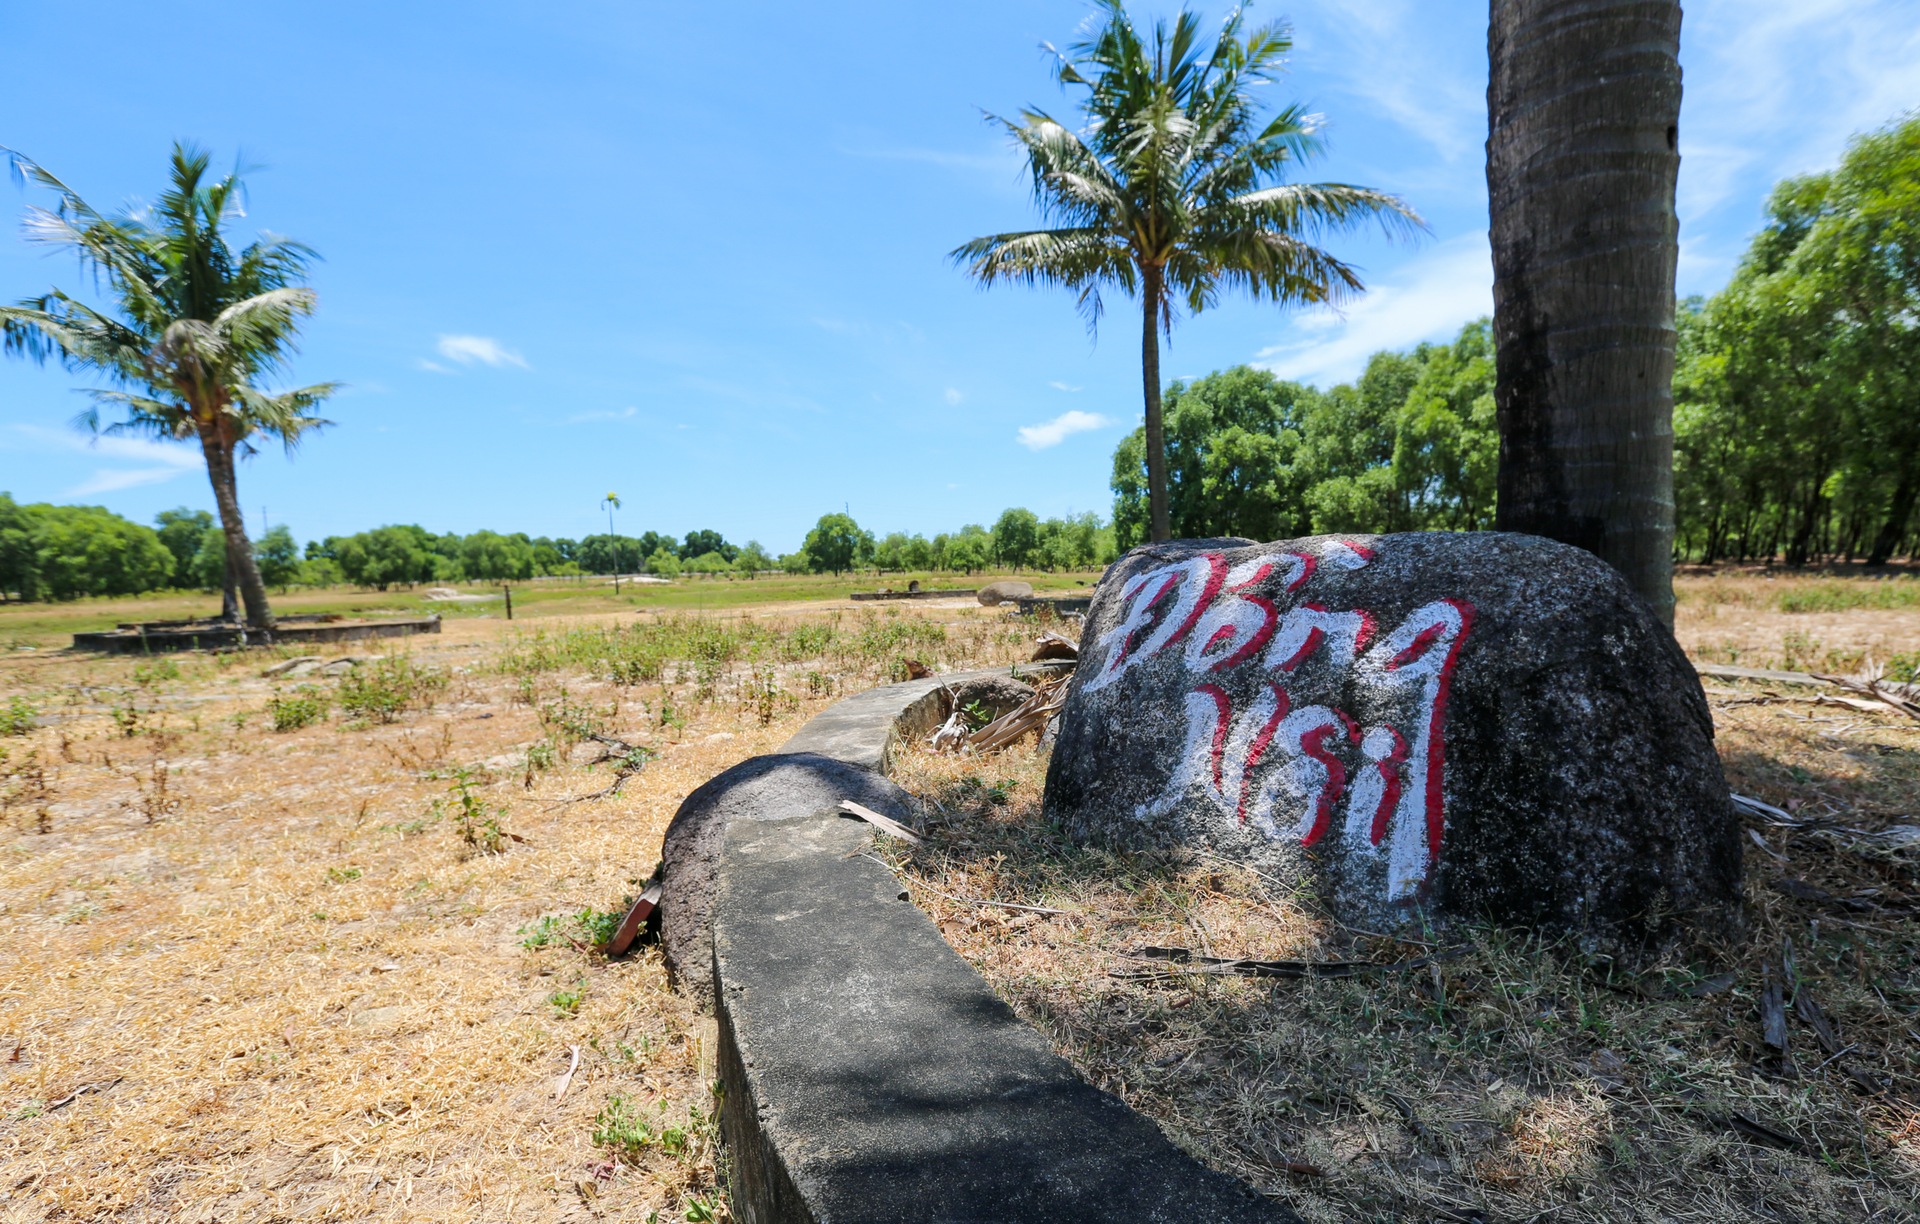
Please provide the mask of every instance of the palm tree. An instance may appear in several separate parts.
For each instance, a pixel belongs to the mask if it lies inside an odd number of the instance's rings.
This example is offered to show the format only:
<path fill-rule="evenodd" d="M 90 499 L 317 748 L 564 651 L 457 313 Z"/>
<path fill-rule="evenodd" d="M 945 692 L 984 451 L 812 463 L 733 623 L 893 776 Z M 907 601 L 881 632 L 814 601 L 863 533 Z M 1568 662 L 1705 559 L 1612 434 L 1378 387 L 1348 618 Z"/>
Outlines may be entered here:
<path fill-rule="evenodd" d="M 124 389 L 89 389 L 94 404 L 76 420 L 91 431 L 197 441 L 204 454 L 232 569 L 250 626 L 270 631 L 273 620 L 242 517 L 235 481 L 236 453 L 251 453 L 251 435 L 275 436 L 291 452 L 308 432 L 329 424 L 312 412 L 339 384 L 325 383 L 271 395 L 256 382 L 277 371 L 294 350 L 297 321 L 313 309 L 313 290 L 297 285 L 314 253 L 303 245 L 269 234 L 236 253 L 221 228 L 241 212 L 242 185 L 237 173 L 209 181 L 209 155 L 190 145 L 174 145 L 169 188 L 149 208 L 108 218 L 99 214 L 63 182 L 23 155 L 7 150 L 17 182 L 23 172 L 60 195 L 57 208 L 28 211 L 28 240 L 71 250 L 112 294 L 115 310 L 105 313 L 59 290 L 0 309 L 6 350 L 42 361 L 57 356 L 68 369 L 99 374 Z M 124 411 L 124 419 L 102 427 L 100 413 L 107 406 Z"/>
<path fill-rule="evenodd" d="M 1390 235 L 1424 228 L 1424 223 L 1401 199 L 1372 189 L 1335 183 L 1289 184 L 1278 181 L 1288 168 L 1321 152 L 1317 118 L 1293 104 L 1262 125 L 1252 90 L 1277 78 L 1292 40 L 1283 22 L 1243 34 L 1244 12 L 1229 14 L 1210 50 L 1203 48 L 1198 16 L 1183 9 L 1170 28 L 1163 19 L 1143 39 L 1119 0 L 1098 0 L 1105 19 L 1057 58 L 1056 80 L 1088 90 L 1083 105 L 1089 125 L 1077 134 L 1038 109 L 1023 110 L 1019 121 L 987 116 L 1005 128 L 1027 157 L 1037 205 L 1054 227 L 974 238 L 951 254 L 980 283 L 1054 284 L 1073 289 L 1091 330 L 1102 312 L 1100 286 L 1113 285 L 1140 300 L 1143 320 L 1142 359 L 1151 539 L 1170 538 L 1159 380 L 1159 337 L 1171 331 L 1176 298 L 1195 314 L 1216 303 L 1223 288 L 1234 288 L 1279 304 L 1337 304 L 1364 288 L 1354 268 L 1311 244 L 1322 234 L 1377 220 Z"/>
<path fill-rule="evenodd" d="M 1672 624 L 1673 450 L 1671 385 L 1675 356 L 1674 289 L 1678 225 L 1675 212 L 1681 73 L 1677 58 L 1682 10 L 1674 0 L 1492 0 L 1490 35 L 1488 178 L 1495 285 L 1496 405 L 1501 443 L 1496 528 L 1541 535 L 1585 548 L 1613 564 L 1668 624 Z"/>
<path fill-rule="evenodd" d="M 616 493 L 608 492 L 602 500 L 602 507 L 607 511 L 609 518 L 609 544 L 615 559 L 613 581 L 614 594 L 618 594 L 619 565 L 618 561 L 619 553 L 618 546 L 613 527 L 613 511 L 621 507 L 620 498 Z"/>

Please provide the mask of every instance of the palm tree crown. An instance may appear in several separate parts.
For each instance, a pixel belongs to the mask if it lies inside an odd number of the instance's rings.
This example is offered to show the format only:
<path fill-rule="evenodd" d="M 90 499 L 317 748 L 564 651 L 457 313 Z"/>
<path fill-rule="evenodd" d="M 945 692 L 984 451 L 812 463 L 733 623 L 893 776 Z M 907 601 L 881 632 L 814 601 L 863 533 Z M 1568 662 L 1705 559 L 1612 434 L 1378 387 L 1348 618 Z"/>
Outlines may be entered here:
<path fill-rule="evenodd" d="M 1413 233 L 1425 225 L 1402 199 L 1373 189 L 1337 183 L 1291 184 L 1281 181 L 1290 167 L 1322 152 L 1318 118 L 1291 104 L 1263 123 L 1252 91 L 1277 79 L 1292 39 L 1283 22 L 1246 32 L 1243 8 L 1228 15 L 1210 49 L 1203 45 L 1199 16 L 1183 10 L 1171 24 L 1158 20 L 1144 39 L 1119 0 L 1099 0 L 1104 18 L 1056 60 L 1059 83 L 1083 88 L 1087 127 L 1076 133 L 1040 109 L 1023 110 L 1018 121 L 988 116 L 1006 129 L 1028 159 L 1037 206 L 1052 227 L 977 237 L 951 253 L 979 283 L 1055 284 L 1073 290 L 1091 329 L 1102 312 L 1101 287 L 1114 285 L 1143 304 L 1143 362 L 1152 537 L 1169 537 L 1159 405 L 1158 340 L 1173 324 L 1177 299 L 1196 315 L 1232 288 L 1278 304 L 1338 304 L 1364 288 L 1355 268 L 1314 245 L 1324 234 L 1376 220 L 1391 235 Z"/>
<path fill-rule="evenodd" d="M 291 451 L 306 433 L 329 424 L 313 411 L 338 385 L 331 382 L 270 395 L 255 384 L 278 371 L 294 350 L 298 320 L 313 311 L 314 293 L 299 284 L 314 253 L 301 244 L 268 234 L 237 252 L 222 231 L 225 223 L 243 214 L 238 173 L 211 180 L 207 153 L 178 143 L 172 151 L 169 188 L 147 208 L 106 218 L 58 178 L 21 154 L 6 149 L 16 181 L 26 175 L 59 195 L 56 207 L 29 209 L 26 226 L 29 240 L 71 250 L 115 299 L 109 314 L 58 289 L 0 310 L 5 349 L 41 361 L 56 356 L 68 369 L 99 374 L 121 389 L 88 389 L 94 403 L 77 421 L 91 431 L 199 441 L 205 457 L 250 623 L 270 625 L 270 616 L 241 519 L 233 475 L 234 452 L 256 433 L 276 437 Z M 108 405 L 124 411 L 124 419 L 102 427 L 100 413 Z"/>

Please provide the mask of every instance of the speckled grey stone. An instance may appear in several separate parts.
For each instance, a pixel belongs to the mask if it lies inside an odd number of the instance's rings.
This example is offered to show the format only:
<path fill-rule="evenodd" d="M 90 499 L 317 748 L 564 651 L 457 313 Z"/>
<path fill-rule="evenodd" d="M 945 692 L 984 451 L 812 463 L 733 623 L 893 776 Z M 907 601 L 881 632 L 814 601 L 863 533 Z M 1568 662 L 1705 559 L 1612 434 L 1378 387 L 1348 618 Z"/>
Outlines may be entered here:
<path fill-rule="evenodd" d="M 751 758 L 714 777 L 683 800 L 662 841 L 663 889 L 660 907 L 663 954 L 677 989 L 704 1004 L 712 1002 L 710 918 L 726 827 L 734 822 L 788 819 L 835 807 L 847 798 L 897 820 L 911 821 L 911 796 L 887 778 L 861 766 L 810 753 L 782 753 Z"/>
<path fill-rule="evenodd" d="M 1095 596 L 1047 779 L 1046 814 L 1081 840 L 1115 845 L 1199 845 L 1312 889 L 1340 920 L 1370 929 L 1467 914 L 1531 928 L 1582 932 L 1589 947 L 1634 954 L 1667 944 L 1687 930 L 1725 935 L 1738 925 L 1740 846 L 1703 692 L 1672 636 L 1612 569 L 1585 551 L 1536 537 L 1494 533 L 1414 533 L 1401 535 L 1321 537 L 1256 545 L 1180 541 L 1133 550 L 1108 571 Z"/>

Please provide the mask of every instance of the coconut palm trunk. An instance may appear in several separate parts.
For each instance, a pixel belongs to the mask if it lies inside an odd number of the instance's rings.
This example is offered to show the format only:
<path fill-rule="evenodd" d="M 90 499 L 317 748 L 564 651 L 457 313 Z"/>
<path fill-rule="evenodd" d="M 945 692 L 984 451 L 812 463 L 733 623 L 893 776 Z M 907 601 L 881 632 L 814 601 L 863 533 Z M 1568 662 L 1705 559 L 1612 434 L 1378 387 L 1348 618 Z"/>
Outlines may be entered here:
<path fill-rule="evenodd" d="M 234 467 L 234 442 L 225 436 L 230 431 L 223 427 L 230 418 L 221 415 L 196 413 L 199 423 L 199 434 L 225 542 L 228 565 L 243 602 L 248 627 L 271 632 L 273 623 L 266 590 L 253 556 L 237 495 Z"/>
<path fill-rule="evenodd" d="M 1144 268 L 1142 361 L 1147 472 L 1149 493 L 1149 541 L 1159 542 L 1171 539 L 1171 534 L 1159 368 L 1158 339 L 1164 285 L 1161 270 L 1150 263 Z"/>
<path fill-rule="evenodd" d="M 1675 208 L 1681 75 L 1677 57 L 1682 12 L 1678 3 L 1631 0 L 1491 0 L 1488 164 L 1497 348 L 1496 403 L 1501 440 L 1496 528 L 1545 536 L 1585 548 L 1614 565 L 1669 626 L 1673 615 L 1671 565 L 1674 530 L 1671 381 L 1675 359 L 1674 288 L 1678 228 Z"/>

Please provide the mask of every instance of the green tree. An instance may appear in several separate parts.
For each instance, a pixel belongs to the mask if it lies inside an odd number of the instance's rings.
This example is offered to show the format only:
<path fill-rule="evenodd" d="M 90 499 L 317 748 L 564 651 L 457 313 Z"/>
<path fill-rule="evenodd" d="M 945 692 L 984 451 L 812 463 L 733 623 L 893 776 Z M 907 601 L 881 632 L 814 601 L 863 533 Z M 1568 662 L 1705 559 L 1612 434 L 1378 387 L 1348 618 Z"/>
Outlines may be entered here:
<path fill-rule="evenodd" d="M 643 567 L 644 559 L 658 551 L 661 545 L 656 542 L 654 550 L 642 551 L 642 545 L 647 541 L 614 535 L 591 535 L 580 540 L 575 557 L 585 572 L 596 574 L 609 574 L 637 572 Z M 664 546 L 671 551 L 673 545 L 669 540 Z"/>
<path fill-rule="evenodd" d="M 183 506 L 158 513 L 155 521 L 159 537 L 176 559 L 172 585 L 183 588 L 193 585 L 191 570 L 194 559 L 207 529 L 213 525 L 213 515 L 203 510 L 193 510 Z"/>
<path fill-rule="evenodd" d="M 915 533 L 908 538 L 900 551 L 901 568 L 910 571 L 925 571 L 934 568 L 933 551 L 929 543 L 922 535 Z"/>
<path fill-rule="evenodd" d="M 337 544 L 337 561 L 346 580 L 357 585 L 374 587 L 384 592 L 390 585 L 429 582 L 436 578 L 434 554 L 430 550 L 433 537 L 416 525 L 389 525 L 349 537 Z"/>
<path fill-rule="evenodd" d="M 230 572 L 229 559 L 224 532 L 218 527 L 210 524 L 202 529 L 196 549 L 189 565 L 189 584 L 202 591 L 220 591 L 226 583 Z"/>
<path fill-rule="evenodd" d="M 837 576 L 866 562 L 873 552 L 874 542 L 872 534 L 861 529 L 849 514 L 832 513 L 822 517 L 807 536 L 801 550 L 807 566 L 813 572 L 832 572 Z"/>
<path fill-rule="evenodd" d="M 738 552 L 734 559 L 735 569 L 750 579 L 756 577 L 757 572 L 774 568 L 774 559 L 768 555 L 763 547 L 758 541 L 750 540 Z"/>
<path fill-rule="evenodd" d="M 985 569 L 993 562 L 993 538 L 984 527 L 977 525 L 965 525 L 954 535 L 946 538 L 942 559 L 943 568 L 968 574 Z"/>
<path fill-rule="evenodd" d="M 529 580 L 533 577 L 536 561 L 536 548 L 524 535 L 506 536 L 482 529 L 461 539 L 459 557 L 461 568 L 468 579 L 486 581 Z"/>
<path fill-rule="evenodd" d="M 17 504 L 8 493 L 0 492 L 0 602 L 4 602 L 9 591 L 15 592 L 22 601 L 35 599 L 39 588 L 39 571 L 32 519 L 27 509 Z"/>
<path fill-rule="evenodd" d="M 657 549 L 647 560 L 646 568 L 653 576 L 671 579 L 677 577 L 682 571 L 683 565 L 677 553 L 669 543 Z"/>
<path fill-rule="evenodd" d="M 1540 535 L 1588 549 L 1614 566 L 1667 624 L 1672 625 L 1674 289 L 1679 229 L 1675 209 L 1681 88 L 1679 0 L 1492 0 L 1487 160 L 1498 362 L 1499 463 L 1497 524 L 1501 529 Z"/>
<path fill-rule="evenodd" d="M 1920 114 L 1911 114 L 1853 142 L 1837 170 L 1782 181 L 1767 200 L 1767 220 L 1726 288 L 1707 302 L 1682 305 L 1675 382 L 1675 496 L 1682 547 L 1702 560 L 1780 556 L 1796 566 L 1826 554 L 1883 563 L 1913 543 L 1916 498 L 1920 496 L 1920 327 L 1920 259 Z"/>
<path fill-rule="evenodd" d="M 904 532 L 893 532 L 878 541 L 873 550 L 872 561 L 877 570 L 883 573 L 890 571 L 898 572 L 907 568 L 905 556 L 911 538 Z"/>
<path fill-rule="evenodd" d="M 1394 416 L 1393 482 L 1425 529 L 1484 530 L 1494 523 L 1499 442 L 1496 428 L 1494 389 L 1494 347 L 1489 320 L 1481 319 L 1467 325 L 1451 346 L 1420 346 L 1420 372 Z"/>
<path fill-rule="evenodd" d="M 1305 412 L 1317 402 L 1318 392 L 1243 365 L 1199 379 L 1190 385 L 1177 381 L 1167 388 L 1165 442 L 1169 517 L 1175 537 L 1198 538 L 1240 535 L 1268 541 L 1307 533 L 1310 524 L 1294 467 Z M 1145 430 L 1140 428 L 1121 441 L 1114 458 L 1115 523 L 1123 545 L 1130 547 L 1147 539 L 1150 529 Z"/>
<path fill-rule="evenodd" d="M 1009 508 L 998 518 L 992 531 L 994 556 L 1000 564 L 1016 568 L 1024 568 L 1032 562 L 1041 544 L 1040 521 L 1034 513 L 1023 508 Z"/>
<path fill-rule="evenodd" d="M 710 553 L 719 552 L 729 563 L 738 552 L 737 547 L 726 542 L 719 532 L 707 529 L 687 533 L 677 553 L 683 560 L 693 560 Z"/>
<path fill-rule="evenodd" d="M 35 554 L 34 565 L 39 590 L 49 599 L 64 600 L 82 597 L 136 594 L 163 586 L 171 580 L 174 559 L 153 529 L 130 521 L 101 507 L 37 505 L 26 507 Z"/>
<path fill-rule="evenodd" d="M 281 593 L 285 594 L 289 585 L 301 577 L 300 550 L 288 527 L 282 523 L 267 530 L 259 540 L 254 542 L 254 552 L 263 582 L 281 588 Z"/>
<path fill-rule="evenodd" d="M 6 350 L 42 361 L 56 356 L 71 370 L 98 374 L 125 390 L 90 389 L 95 405 L 79 419 L 88 429 L 102 430 L 99 412 L 110 405 L 126 415 L 103 432 L 197 441 L 205 458 L 230 561 L 250 626 L 271 628 L 272 615 L 241 515 L 234 470 L 236 452 L 254 434 L 277 437 L 290 452 L 308 432 L 326 425 L 313 410 L 337 388 L 332 382 L 270 395 L 257 385 L 280 370 L 295 348 L 298 321 L 313 310 L 314 292 L 299 285 L 313 252 L 281 237 L 265 237 L 236 252 L 222 227 L 240 214 L 242 186 L 237 173 L 209 182 L 209 156 L 191 145 L 173 146 L 170 185 L 144 210 L 104 218 L 56 177 L 20 154 L 8 150 L 15 176 L 25 173 L 60 196 L 56 208 L 29 210 L 29 240 L 73 251 L 115 299 L 114 314 L 105 313 L 57 289 L 0 311 Z"/>
<path fill-rule="evenodd" d="M 1337 303 L 1364 287 L 1355 269 L 1312 243 L 1325 233 L 1377 220 L 1390 235 L 1424 226 L 1403 200 L 1379 191 L 1337 183 L 1290 184 L 1280 181 L 1289 170 L 1322 150 L 1316 119 L 1294 104 L 1262 124 L 1254 92 L 1277 78 L 1292 44 L 1286 25 L 1277 22 L 1246 33 L 1242 8 L 1231 11 L 1211 49 L 1203 46 L 1198 15 L 1183 10 L 1170 27 L 1162 20 L 1143 38 L 1119 0 L 1098 0 L 1102 21 L 1057 60 L 1056 80 L 1083 89 L 1087 127 L 1077 134 L 1039 109 L 1024 110 L 1019 121 L 998 119 L 1027 158 L 1037 205 L 1055 227 L 974 238 L 951 253 L 979 283 L 1054 284 L 1074 291 L 1091 328 L 1101 314 L 1101 286 L 1115 286 L 1141 303 L 1145 458 L 1151 539 L 1170 538 L 1158 349 L 1161 332 L 1171 333 L 1176 300 L 1197 315 L 1230 288 L 1282 305 Z"/>

